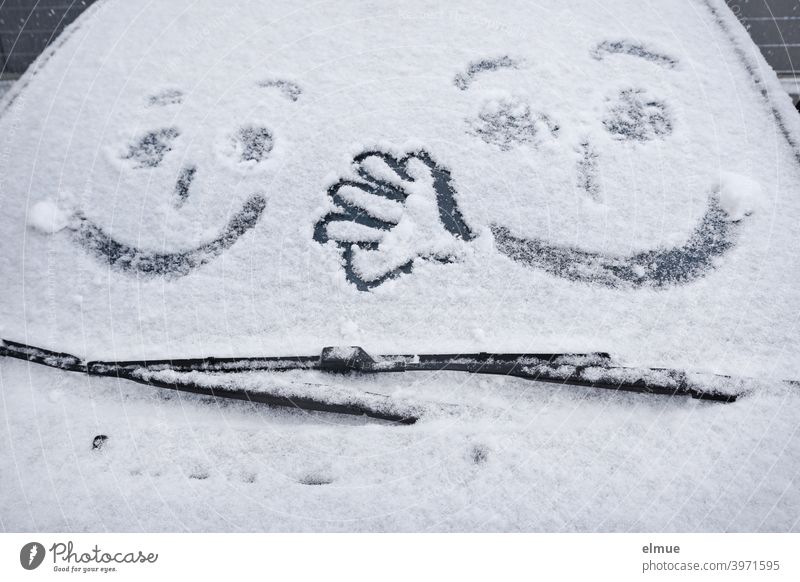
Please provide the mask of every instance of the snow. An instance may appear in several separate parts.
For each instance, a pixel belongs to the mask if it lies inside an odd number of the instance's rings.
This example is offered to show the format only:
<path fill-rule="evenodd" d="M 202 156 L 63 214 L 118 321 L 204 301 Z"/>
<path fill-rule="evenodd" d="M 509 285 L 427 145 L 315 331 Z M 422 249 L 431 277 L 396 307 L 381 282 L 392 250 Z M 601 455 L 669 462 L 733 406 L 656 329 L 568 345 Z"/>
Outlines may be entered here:
<path fill-rule="evenodd" d="M 28 224 L 33 228 L 45 234 L 52 234 L 61 230 L 67 227 L 71 220 L 71 214 L 58 206 L 58 204 L 50 200 L 43 200 L 36 203 L 31 207 L 28 218 Z"/>
<path fill-rule="evenodd" d="M 798 531 L 800 444 L 796 436 L 800 395 L 797 386 L 763 384 L 750 397 L 726 406 L 686 398 L 664 398 L 454 373 L 385 374 L 378 379 L 315 375 L 301 378 L 323 390 L 380 394 L 425 407 L 429 416 L 410 427 L 342 415 L 296 412 L 233 401 L 217 401 L 107 378 L 89 378 L 6 359 L 0 361 L 0 415 L 7 420 L 0 441 L 5 460 L 0 476 L 0 515 L 6 531 L 744 531 Z M 92 447 L 98 434 L 109 437 L 98 451 Z"/>
<path fill-rule="evenodd" d="M 176 0 L 147 10 L 111 0 L 98 3 L 7 96 L 0 126 L 5 139 L 0 160 L 0 228 L 4 235 L 0 316 L 6 337 L 95 359 L 314 354 L 327 345 L 361 345 L 373 353 L 577 351 L 609 351 L 628 364 L 783 378 L 800 377 L 795 319 L 800 297 L 786 282 L 798 276 L 798 258 L 788 238 L 800 212 L 800 200 L 788 194 L 800 171 L 771 109 L 783 110 L 773 74 L 755 62 L 770 102 L 763 98 L 727 35 L 702 1 L 622 2 L 606 8 L 581 0 L 550 7 L 521 2 L 501 11 L 473 3 L 444 12 L 421 0 L 402 10 L 380 1 L 367 13 L 356 3 L 297 9 L 289 2 L 243 2 L 219 17 L 217 3 Z M 586 284 L 511 260 L 493 235 L 498 226 L 511 235 L 615 258 L 685 244 L 717 190 L 736 216 L 743 212 L 724 173 L 731 170 L 760 184 L 759 210 L 737 221 L 730 246 L 692 281 L 658 288 Z M 354 158 L 371 150 L 401 158 L 423 152 L 449 175 L 453 199 L 466 231 L 442 229 L 431 187 L 405 179 L 372 158 L 361 168 Z M 385 231 L 331 224 L 328 243 L 314 240 L 314 226 L 335 208 L 328 190 L 342 180 L 363 180 L 359 168 L 408 195 L 403 204 L 350 187 L 341 196 L 395 226 Z M 52 201 L 85 219 L 64 228 L 22 231 Z M 342 244 L 354 240 L 378 242 L 376 249 L 353 247 L 352 273 L 368 283 L 363 291 L 347 276 Z M 635 262 L 630 275 L 648 280 L 649 267 Z M 125 244 L 125 261 L 114 260 L 111 242 Z M 785 129 L 796 136 L 798 122 L 786 116 Z M 77 292 L 84 298 L 79 310 L 72 300 Z M 60 192 L 74 193 L 66 205 Z"/>
<path fill-rule="evenodd" d="M 761 187 L 758 182 L 745 176 L 732 172 L 723 172 L 721 176 L 719 193 L 721 206 L 731 221 L 738 221 L 754 212 L 759 203 L 762 194 Z"/>
<path fill-rule="evenodd" d="M 274 384 L 288 395 L 330 390 L 330 398 L 366 403 L 385 395 L 416 410 L 432 398 L 431 414 L 410 428 L 321 415 L 282 412 L 173 394 L 120 381 L 41 370 L 0 359 L 3 414 L 10 429 L 0 434 L 0 526 L 7 529 L 197 529 L 784 530 L 797 529 L 797 392 L 781 381 L 800 378 L 800 260 L 795 233 L 800 214 L 800 120 L 775 76 L 722 0 L 510 1 L 502 6 L 470 0 L 445 8 L 429 0 L 315 3 L 245 0 L 221 9 L 214 0 L 173 0 L 143 7 L 123 0 L 101 0 L 84 13 L 0 100 L 0 329 L 4 338 L 96 360 L 313 355 L 326 346 L 361 346 L 371 354 L 609 352 L 620 366 L 677 368 L 701 379 L 717 373 L 758 379 L 741 402 L 729 406 L 540 386 L 520 380 L 445 374 L 414 374 L 356 381 L 298 374 L 229 376 L 231 383 Z M 100 451 L 89 450 L 97 434 L 110 435 Z"/>

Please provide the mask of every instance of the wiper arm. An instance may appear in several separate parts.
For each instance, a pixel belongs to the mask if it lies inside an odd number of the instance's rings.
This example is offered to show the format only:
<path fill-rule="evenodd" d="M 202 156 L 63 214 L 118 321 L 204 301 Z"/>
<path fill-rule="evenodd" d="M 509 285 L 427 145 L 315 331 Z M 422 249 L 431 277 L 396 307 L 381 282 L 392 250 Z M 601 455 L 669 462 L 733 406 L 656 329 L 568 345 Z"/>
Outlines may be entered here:
<path fill-rule="evenodd" d="M 380 356 L 376 360 L 360 347 L 324 348 L 320 360 L 320 369 L 335 372 L 350 372 L 371 373 L 413 371 L 459 371 L 480 374 L 512 376 L 536 381 L 653 394 L 690 396 L 697 399 L 733 403 L 740 394 L 724 388 L 724 384 L 734 382 L 731 377 L 715 375 L 713 385 L 704 384 L 699 378 L 694 379 L 684 371 L 660 368 L 636 368 L 615 366 L 609 354 L 601 352 L 589 353 L 540 353 L 528 354 L 494 353 Z"/>
<path fill-rule="evenodd" d="M 360 347 L 325 347 L 319 356 L 175 359 L 116 361 L 85 361 L 71 354 L 52 351 L 7 340 L 0 340 L 0 356 L 16 358 L 63 370 L 81 372 L 93 376 L 116 377 L 154 386 L 186 392 L 310 410 L 359 415 L 408 424 L 418 420 L 415 415 L 398 413 L 389 406 L 373 406 L 362 403 L 334 402 L 322 397 L 291 396 L 266 389 L 256 391 L 234 386 L 200 382 L 187 377 L 188 373 L 205 373 L 209 375 L 261 371 L 280 372 L 296 370 L 316 370 L 331 373 L 372 374 L 423 371 L 458 371 L 472 373 L 510 376 L 536 381 L 660 395 L 683 396 L 720 402 L 734 402 L 741 394 L 736 389 L 737 380 L 726 376 L 689 374 L 683 371 L 659 368 L 636 368 L 615 366 L 608 353 L 569 353 L 497 354 L 493 353 L 372 356 Z"/>

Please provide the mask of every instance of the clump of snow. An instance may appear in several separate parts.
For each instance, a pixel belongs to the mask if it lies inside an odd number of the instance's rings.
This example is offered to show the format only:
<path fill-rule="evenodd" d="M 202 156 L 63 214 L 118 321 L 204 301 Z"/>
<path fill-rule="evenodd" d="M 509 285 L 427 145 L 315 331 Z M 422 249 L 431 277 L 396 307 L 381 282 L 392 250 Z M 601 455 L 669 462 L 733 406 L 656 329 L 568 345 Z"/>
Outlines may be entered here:
<path fill-rule="evenodd" d="M 756 181 L 746 176 L 732 172 L 722 172 L 720 177 L 719 198 L 720 205 L 727 215 L 729 220 L 736 222 L 751 214 L 756 210 L 762 195 L 761 185 Z"/>
<path fill-rule="evenodd" d="M 69 226 L 71 219 L 71 213 L 63 209 L 55 202 L 49 199 L 35 203 L 30 209 L 28 216 L 28 224 L 33 228 L 45 234 L 52 234 L 61 230 Z"/>

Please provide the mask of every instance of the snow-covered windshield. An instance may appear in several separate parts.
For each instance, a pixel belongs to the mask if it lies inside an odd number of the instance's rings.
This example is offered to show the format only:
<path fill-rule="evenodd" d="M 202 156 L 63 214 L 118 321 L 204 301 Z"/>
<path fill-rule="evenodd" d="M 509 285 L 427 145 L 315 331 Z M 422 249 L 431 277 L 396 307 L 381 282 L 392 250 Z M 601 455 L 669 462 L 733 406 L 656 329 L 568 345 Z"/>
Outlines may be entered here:
<path fill-rule="evenodd" d="M 800 216 L 800 200 L 789 186 L 800 178 L 800 122 L 757 51 L 720 0 L 659 2 L 657 7 L 630 0 L 608 4 L 571 0 L 543 6 L 521 1 L 500 11 L 477 1 L 444 7 L 420 1 L 378 6 L 346 1 L 304 8 L 287 1 L 233 3 L 174 1 L 143 10 L 135 3 L 107 0 L 92 7 L 2 100 L 0 173 L 2 252 L 0 260 L 0 337 L 101 359 L 314 354 L 325 346 L 360 345 L 374 353 L 477 352 L 608 352 L 630 364 L 786 378 L 800 376 L 796 322 L 800 299 L 793 283 L 800 276 L 794 228 Z"/>

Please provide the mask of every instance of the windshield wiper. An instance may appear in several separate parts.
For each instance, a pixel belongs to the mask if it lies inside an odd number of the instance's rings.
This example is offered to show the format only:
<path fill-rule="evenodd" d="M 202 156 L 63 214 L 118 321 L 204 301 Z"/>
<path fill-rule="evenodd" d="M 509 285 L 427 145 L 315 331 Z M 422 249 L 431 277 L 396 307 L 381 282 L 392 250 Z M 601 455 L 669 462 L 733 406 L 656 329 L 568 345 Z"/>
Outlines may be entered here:
<path fill-rule="evenodd" d="M 389 421 L 410 424 L 418 420 L 416 415 L 397 411 L 394 407 L 355 402 L 335 402 L 321 394 L 317 397 L 290 395 L 264 387 L 257 390 L 213 381 L 221 374 L 263 371 L 282 372 L 297 370 L 315 370 L 335 374 L 371 374 L 425 371 L 450 371 L 509 376 L 536 381 L 658 395 L 683 396 L 719 402 L 734 402 L 741 394 L 741 381 L 728 376 L 694 374 L 665 368 L 640 368 L 616 366 L 608 353 L 517 353 L 495 354 L 491 353 L 372 356 L 360 347 L 325 347 L 319 356 L 171 359 L 118 361 L 87 361 L 68 353 L 56 352 L 7 340 L 0 340 L 0 355 L 24 360 L 67 371 L 81 372 L 93 376 L 116 377 L 154 386 L 198 394 L 310 410 L 366 416 Z M 197 373 L 208 375 L 203 382 L 198 381 Z"/>

